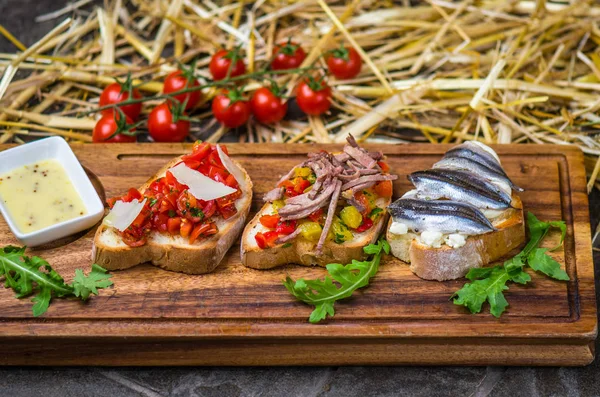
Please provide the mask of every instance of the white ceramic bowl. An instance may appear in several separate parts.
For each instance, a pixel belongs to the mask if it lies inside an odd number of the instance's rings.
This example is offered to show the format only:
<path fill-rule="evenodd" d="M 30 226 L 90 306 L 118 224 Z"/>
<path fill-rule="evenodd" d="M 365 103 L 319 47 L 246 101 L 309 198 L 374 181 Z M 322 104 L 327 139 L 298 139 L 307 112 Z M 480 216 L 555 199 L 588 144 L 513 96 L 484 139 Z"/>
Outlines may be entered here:
<path fill-rule="evenodd" d="M 82 199 L 87 209 L 86 215 L 75 218 L 29 233 L 22 233 L 17 227 L 6 208 L 2 200 L 0 200 L 0 212 L 8 224 L 12 232 L 23 244 L 31 247 L 47 243 L 65 237 L 94 226 L 102 217 L 104 213 L 104 207 L 90 180 L 68 144 L 62 137 L 50 137 L 19 146 L 0 152 L 0 175 L 22 166 L 49 159 L 55 159 L 61 163 L 72 182 L 74 187 Z"/>

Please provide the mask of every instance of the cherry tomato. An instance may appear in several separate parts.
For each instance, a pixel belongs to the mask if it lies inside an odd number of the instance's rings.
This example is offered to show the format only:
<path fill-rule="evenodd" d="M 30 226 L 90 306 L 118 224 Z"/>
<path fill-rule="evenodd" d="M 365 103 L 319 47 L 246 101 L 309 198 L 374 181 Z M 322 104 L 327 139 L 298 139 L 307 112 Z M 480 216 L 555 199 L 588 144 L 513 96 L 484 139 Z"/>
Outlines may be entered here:
<path fill-rule="evenodd" d="M 173 115 L 169 104 L 165 102 L 153 109 L 148 118 L 148 129 L 151 137 L 157 142 L 183 142 L 189 133 L 190 127 L 189 121 L 179 119 L 177 123 L 173 123 Z"/>
<path fill-rule="evenodd" d="M 373 221 L 368 217 L 363 217 L 363 221 L 361 225 L 357 228 L 355 230 L 360 233 L 365 231 L 369 229 L 373 226 Z"/>
<path fill-rule="evenodd" d="M 129 94 L 128 90 L 124 90 L 122 84 L 115 82 L 105 87 L 100 96 L 99 101 L 99 106 L 101 107 L 119 103 L 129 99 Z M 123 111 L 124 114 L 135 121 L 141 112 L 142 107 L 142 103 L 134 103 L 136 104 L 123 105 L 118 107 Z M 132 98 L 137 99 L 142 98 L 142 96 L 137 89 L 132 89 Z M 102 115 L 108 115 L 112 116 L 114 109 L 110 108 L 102 111 Z"/>
<path fill-rule="evenodd" d="M 283 119 L 287 111 L 288 106 L 286 101 L 276 95 L 269 89 L 263 86 L 254 92 L 250 100 L 250 104 L 252 112 L 257 121 L 266 124 L 272 124 L 278 122 Z"/>
<path fill-rule="evenodd" d="M 122 134 L 122 133 L 115 135 L 118 129 L 117 121 L 116 123 L 114 115 L 112 114 L 105 114 L 97 121 L 93 131 L 93 134 L 92 138 L 94 143 L 125 143 L 136 142 L 136 137 Z M 128 125 L 134 122 L 127 116 L 125 116 L 125 121 Z M 122 117 L 120 115 L 117 111 L 115 114 L 118 120 Z M 136 128 L 131 128 L 129 132 L 134 132 Z"/>
<path fill-rule="evenodd" d="M 306 57 L 305 51 L 297 44 L 290 41 L 290 42 L 281 44 L 275 47 L 274 53 L 274 57 L 271 63 L 271 68 L 274 70 L 282 70 L 298 68 L 302 63 Z"/>
<path fill-rule="evenodd" d="M 194 77 L 188 78 L 184 72 L 179 70 L 173 72 L 166 77 L 164 82 L 163 93 L 167 94 L 188 88 L 199 87 L 198 81 Z M 201 96 L 200 90 L 199 90 L 188 93 L 175 95 L 173 98 L 183 104 L 187 98 L 187 103 L 185 109 L 188 110 L 194 108 L 200 100 Z"/>
<path fill-rule="evenodd" d="M 276 228 L 278 223 L 279 223 L 280 217 L 279 215 L 275 214 L 271 215 L 264 215 L 259 218 L 260 223 L 265 227 L 272 229 Z"/>
<path fill-rule="evenodd" d="M 238 93 L 232 92 L 226 90 L 221 94 L 217 95 L 212 102 L 212 109 L 214 117 L 226 127 L 233 128 L 239 127 L 247 122 L 250 116 L 250 106 L 248 102 L 240 98 Z"/>
<path fill-rule="evenodd" d="M 209 66 L 210 73 L 215 81 L 222 80 L 227 77 L 229 72 L 229 77 L 233 77 L 243 75 L 246 71 L 246 67 L 242 58 L 237 49 L 235 49 L 230 51 L 223 49 L 216 52 L 212 57 Z M 235 65 L 231 66 L 235 57 Z M 232 71 L 229 71 L 230 67 Z"/>
<path fill-rule="evenodd" d="M 354 48 L 350 48 L 340 47 L 342 48 L 332 51 L 331 53 L 327 58 L 327 63 L 330 73 L 334 75 L 338 79 L 350 79 L 355 77 L 360 73 L 362 66 L 362 61 L 360 56 Z"/>
<path fill-rule="evenodd" d="M 393 193 L 393 187 L 392 182 L 388 180 L 389 181 L 382 181 L 376 184 L 373 189 L 377 195 L 378 194 L 381 197 L 389 198 L 392 197 Z"/>
<path fill-rule="evenodd" d="M 297 92 L 297 98 L 296 98 L 298 105 L 303 112 L 309 115 L 319 115 L 328 111 L 331 105 L 331 89 L 327 86 L 325 82 L 317 83 L 314 84 L 303 81 L 298 85 Z"/>

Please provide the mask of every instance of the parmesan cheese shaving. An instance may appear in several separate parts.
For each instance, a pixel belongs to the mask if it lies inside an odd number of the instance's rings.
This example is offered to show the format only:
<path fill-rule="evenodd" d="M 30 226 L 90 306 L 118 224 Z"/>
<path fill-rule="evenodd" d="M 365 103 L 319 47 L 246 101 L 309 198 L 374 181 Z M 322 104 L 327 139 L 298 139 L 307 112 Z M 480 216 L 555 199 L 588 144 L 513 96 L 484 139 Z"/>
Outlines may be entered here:
<path fill-rule="evenodd" d="M 246 181 L 244 173 L 241 170 L 222 149 L 217 143 L 216 147 L 221 161 L 229 173 L 232 174 L 240 187 L 245 188 L 246 183 L 244 182 Z M 242 189 L 245 190 L 247 189 Z"/>
<path fill-rule="evenodd" d="M 222 183 L 213 180 L 199 172 L 188 167 L 184 163 L 180 163 L 169 170 L 179 183 L 188 186 L 190 193 L 197 199 L 207 201 L 223 197 L 236 192 L 236 190 Z"/>
<path fill-rule="evenodd" d="M 143 209 L 147 199 L 142 201 L 134 200 L 130 202 L 125 202 L 120 200 L 115 202 L 115 204 L 103 222 L 106 225 L 117 229 L 122 232 L 126 230 L 134 221 Z"/>

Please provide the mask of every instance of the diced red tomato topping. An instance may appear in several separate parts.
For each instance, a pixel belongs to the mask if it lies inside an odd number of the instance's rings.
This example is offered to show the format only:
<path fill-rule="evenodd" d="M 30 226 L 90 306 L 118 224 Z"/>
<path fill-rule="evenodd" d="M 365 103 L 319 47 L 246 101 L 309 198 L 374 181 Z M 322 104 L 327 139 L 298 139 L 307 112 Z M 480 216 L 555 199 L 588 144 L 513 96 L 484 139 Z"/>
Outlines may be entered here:
<path fill-rule="evenodd" d="M 315 211 L 316 212 L 311 213 L 308 217 L 311 221 L 319 223 L 322 221 L 324 213 L 322 208 L 320 208 Z"/>
<path fill-rule="evenodd" d="M 373 221 L 368 217 L 363 217 L 363 221 L 361 225 L 357 228 L 355 230 L 360 233 L 361 232 L 363 232 L 369 229 L 373 226 Z"/>
<path fill-rule="evenodd" d="M 287 221 L 280 221 L 277 225 L 275 231 L 280 235 L 288 235 L 292 233 L 296 230 L 297 225 L 297 221 L 295 220 L 289 220 Z"/>
<path fill-rule="evenodd" d="M 390 170 L 390 168 L 388 164 L 384 161 L 378 161 L 377 163 L 381 169 L 384 173 L 388 173 Z"/>
<path fill-rule="evenodd" d="M 360 191 L 355 194 L 355 198 L 365 209 L 362 214 L 367 215 L 370 213 L 371 209 L 371 204 L 369 200 L 366 196 L 362 191 Z"/>
<path fill-rule="evenodd" d="M 181 223 L 181 218 L 179 217 L 176 217 L 168 219 L 167 224 L 167 229 L 169 233 L 173 235 L 178 234 L 180 229 Z"/>
<path fill-rule="evenodd" d="M 393 194 L 393 185 L 391 181 L 381 181 L 375 185 L 373 189 L 378 196 L 386 198 L 391 198 Z"/>
<path fill-rule="evenodd" d="M 279 223 L 280 217 L 279 215 L 275 214 L 271 215 L 264 215 L 259 218 L 260 223 L 265 227 L 271 229 L 272 229 L 276 228 L 278 223 Z"/>
<path fill-rule="evenodd" d="M 198 200 L 188 191 L 188 187 L 178 182 L 171 172 L 167 171 L 164 177 L 153 181 L 142 195 L 137 189 L 129 189 L 126 195 L 108 199 L 107 203 L 111 209 L 117 200 L 128 202 L 146 199 L 146 204 L 143 210 L 126 231 L 121 233 L 124 242 L 132 247 L 144 245 L 150 232 L 154 230 L 172 235 L 178 235 L 189 239 L 191 243 L 202 237 L 218 233 L 218 228 L 211 218 L 215 216 L 220 216 L 227 220 L 238 213 L 234 202 L 241 197 L 242 193 L 234 176 L 229 173 L 222 163 L 215 146 L 205 142 L 195 142 L 192 153 L 182 156 L 182 161 L 189 167 L 197 170 L 206 176 L 216 181 L 236 189 L 234 193 L 216 200 L 206 201 Z M 228 154 L 226 146 L 220 146 L 224 152 Z"/>
<path fill-rule="evenodd" d="M 255 235 L 255 239 L 257 243 L 258 246 L 262 249 L 269 248 L 275 246 L 275 242 L 278 237 L 279 237 L 277 232 L 273 231 L 269 231 L 269 232 L 262 233 L 260 232 Z"/>

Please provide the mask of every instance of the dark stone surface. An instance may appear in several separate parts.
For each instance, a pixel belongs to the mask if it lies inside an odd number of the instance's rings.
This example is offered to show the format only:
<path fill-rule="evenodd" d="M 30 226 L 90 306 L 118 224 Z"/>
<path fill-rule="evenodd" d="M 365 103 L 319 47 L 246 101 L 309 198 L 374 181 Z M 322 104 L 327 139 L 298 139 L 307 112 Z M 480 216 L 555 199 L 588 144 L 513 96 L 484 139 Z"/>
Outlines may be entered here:
<path fill-rule="evenodd" d="M 217 368 L 0 368 L 0 397 L 26 397 L 42 395 L 46 397 L 74 397 L 135 396 L 150 397 L 167 396 L 182 397 L 187 396 L 218 397 L 241 396 L 308 396 L 331 397 L 366 396 L 491 396 L 495 397 L 534 396 L 600 396 L 600 375 L 598 360 L 586 368 L 470 367 L 359 367 Z M 53 27 L 56 21 L 35 24 L 34 16 L 61 8 L 65 0 L 0 0 L 0 23 L 28 46 Z M 600 193 L 594 192 L 591 197 L 592 226 L 596 227 L 600 210 Z M 0 52 L 11 52 L 15 50 L 11 43 L 0 36 Z M 600 259 L 600 254 L 595 252 L 595 263 Z"/>

